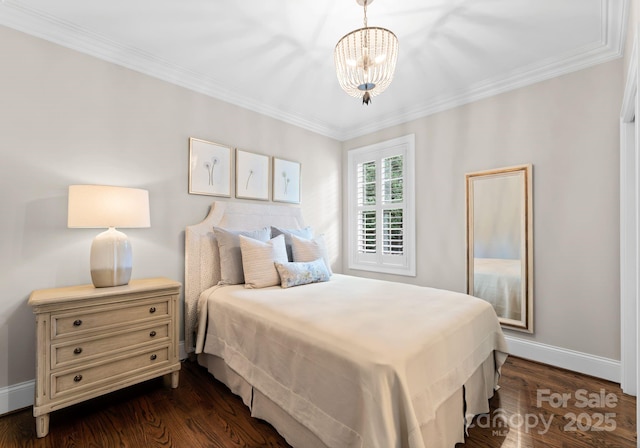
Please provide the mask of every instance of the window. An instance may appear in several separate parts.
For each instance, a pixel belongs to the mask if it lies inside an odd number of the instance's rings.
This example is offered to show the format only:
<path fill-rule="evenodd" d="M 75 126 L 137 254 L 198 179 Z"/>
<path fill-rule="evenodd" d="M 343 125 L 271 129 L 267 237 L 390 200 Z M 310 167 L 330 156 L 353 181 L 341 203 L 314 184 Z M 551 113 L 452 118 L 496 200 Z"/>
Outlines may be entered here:
<path fill-rule="evenodd" d="M 415 139 L 414 134 L 348 151 L 348 174 L 349 268 L 404 275 L 415 276 L 414 165 L 414 153 Z"/>

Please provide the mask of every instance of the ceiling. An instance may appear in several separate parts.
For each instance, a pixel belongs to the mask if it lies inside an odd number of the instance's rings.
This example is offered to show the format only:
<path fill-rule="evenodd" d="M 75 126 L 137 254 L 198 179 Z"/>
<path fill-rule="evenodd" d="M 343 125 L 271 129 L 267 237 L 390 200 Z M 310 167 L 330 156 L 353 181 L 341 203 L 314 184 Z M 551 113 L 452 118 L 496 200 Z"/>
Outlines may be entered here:
<path fill-rule="evenodd" d="M 368 106 L 341 91 L 334 71 L 333 48 L 342 35 L 362 26 L 363 10 L 354 0 L 115 0 L 105 1 L 71 0 L 0 0 L 0 23 L 59 44 L 293 124 L 342 141 L 446 109 L 620 57 L 624 46 L 627 0 L 377 0 L 368 6 L 368 25 L 388 28 L 398 36 L 400 47 L 394 82 Z"/>

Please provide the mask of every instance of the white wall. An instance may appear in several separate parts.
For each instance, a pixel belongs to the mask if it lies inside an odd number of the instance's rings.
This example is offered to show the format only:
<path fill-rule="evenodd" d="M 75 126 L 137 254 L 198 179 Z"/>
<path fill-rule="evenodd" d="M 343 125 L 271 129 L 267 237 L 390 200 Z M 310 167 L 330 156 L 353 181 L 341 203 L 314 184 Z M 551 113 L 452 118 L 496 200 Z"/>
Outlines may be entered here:
<path fill-rule="evenodd" d="M 0 388 L 34 379 L 34 317 L 26 302 L 31 290 L 91 282 L 89 271 L 89 250 L 92 238 L 99 232 L 94 229 L 66 229 L 67 185 L 81 183 L 107 184 L 145 188 L 150 191 L 151 229 L 125 229 L 132 242 L 134 257 L 133 278 L 164 276 L 183 282 L 184 272 L 184 227 L 204 218 L 213 197 L 188 195 L 188 137 L 196 137 L 302 162 L 302 208 L 306 221 L 327 237 L 335 269 L 340 271 L 341 203 L 341 147 L 339 142 L 103 61 L 75 52 L 0 26 L 0 236 Z"/>
<path fill-rule="evenodd" d="M 346 150 L 411 133 L 416 134 L 416 156 L 417 276 L 413 278 L 386 276 L 385 278 L 465 292 L 465 173 L 528 163 L 533 163 L 534 260 L 535 334 L 531 336 L 516 332 L 507 332 L 512 337 L 615 360 L 620 360 L 619 255 L 619 117 L 622 95 L 623 63 L 620 59 L 443 112 L 343 143 L 346 161 Z M 345 273 L 368 276 L 366 272 L 348 270 L 345 262 Z"/>

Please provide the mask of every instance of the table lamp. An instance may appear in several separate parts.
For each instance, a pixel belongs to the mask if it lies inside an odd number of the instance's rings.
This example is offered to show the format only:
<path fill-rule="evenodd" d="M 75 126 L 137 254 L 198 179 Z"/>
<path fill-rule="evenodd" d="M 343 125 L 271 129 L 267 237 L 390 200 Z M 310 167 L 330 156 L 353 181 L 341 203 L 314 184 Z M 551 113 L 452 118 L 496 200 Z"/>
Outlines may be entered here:
<path fill-rule="evenodd" d="M 131 245 L 127 236 L 114 228 L 150 228 L 149 198 L 148 191 L 141 189 L 96 185 L 70 185 L 69 189 L 68 204 L 68 228 L 107 228 L 109 229 L 97 235 L 91 244 L 90 265 L 92 282 L 95 287 L 110 287 L 128 284 L 131 276 L 132 266 L 132 252 Z"/>

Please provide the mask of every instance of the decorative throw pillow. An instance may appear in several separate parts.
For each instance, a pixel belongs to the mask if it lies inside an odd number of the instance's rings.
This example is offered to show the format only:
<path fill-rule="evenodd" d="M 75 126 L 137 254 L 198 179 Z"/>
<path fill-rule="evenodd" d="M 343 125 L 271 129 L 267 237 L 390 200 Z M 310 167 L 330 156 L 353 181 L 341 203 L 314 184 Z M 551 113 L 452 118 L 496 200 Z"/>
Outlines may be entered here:
<path fill-rule="evenodd" d="M 290 262 L 293 261 L 291 234 L 301 238 L 305 239 L 309 239 L 313 238 L 313 231 L 311 227 L 306 227 L 302 229 L 286 229 L 274 226 L 271 226 L 271 239 L 281 234 L 285 236 L 285 243 L 287 251 L 288 259 Z"/>
<path fill-rule="evenodd" d="M 241 235 L 239 238 L 241 248 L 245 282 L 245 288 L 261 288 L 280 284 L 280 278 L 275 266 L 275 262 L 287 262 L 287 256 L 283 234 L 266 242 L 256 240 Z"/>
<path fill-rule="evenodd" d="M 321 258 L 324 260 L 327 269 L 330 275 L 332 275 L 327 249 L 323 235 L 321 235 L 309 240 L 300 238 L 291 234 L 293 259 L 296 262 L 309 262 Z"/>
<path fill-rule="evenodd" d="M 219 282 L 220 285 L 227 285 L 240 284 L 244 283 L 244 278 L 239 235 L 241 235 L 261 241 L 269 241 L 270 237 L 270 230 L 268 226 L 261 229 L 253 231 L 233 231 L 214 226 L 214 233 L 218 244 L 220 255 L 221 280 Z"/>
<path fill-rule="evenodd" d="M 287 262 L 285 263 L 275 262 L 276 268 L 280 276 L 281 282 L 281 287 L 285 288 L 312 283 L 329 281 L 330 275 L 323 258 L 320 258 L 311 262 Z"/>

